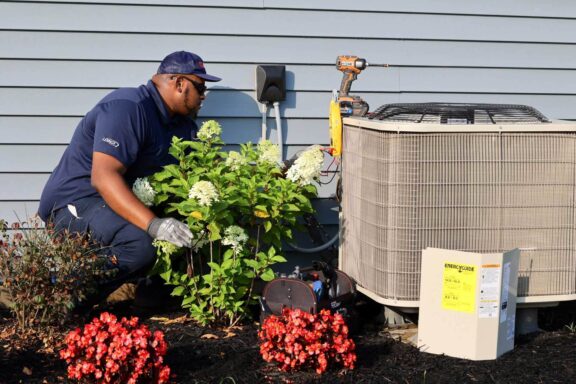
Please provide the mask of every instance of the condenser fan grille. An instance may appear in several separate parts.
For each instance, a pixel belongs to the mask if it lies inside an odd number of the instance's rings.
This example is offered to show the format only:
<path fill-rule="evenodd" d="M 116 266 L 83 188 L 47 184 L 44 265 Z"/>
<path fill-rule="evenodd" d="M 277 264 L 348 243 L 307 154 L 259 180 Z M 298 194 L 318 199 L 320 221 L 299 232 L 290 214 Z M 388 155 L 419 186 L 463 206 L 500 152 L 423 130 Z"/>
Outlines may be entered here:
<path fill-rule="evenodd" d="M 385 104 L 368 114 L 368 119 L 396 122 L 449 124 L 532 124 L 551 123 L 546 117 L 533 107 L 522 105 L 486 104 L 444 103 L 402 103 L 400 104 Z"/>

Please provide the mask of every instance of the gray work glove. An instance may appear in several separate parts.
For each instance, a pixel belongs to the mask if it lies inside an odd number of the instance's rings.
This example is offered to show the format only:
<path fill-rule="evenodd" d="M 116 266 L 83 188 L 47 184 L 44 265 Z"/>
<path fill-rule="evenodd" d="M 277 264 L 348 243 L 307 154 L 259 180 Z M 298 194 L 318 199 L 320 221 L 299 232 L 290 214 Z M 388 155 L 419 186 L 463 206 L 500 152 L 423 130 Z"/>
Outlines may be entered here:
<path fill-rule="evenodd" d="M 147 232 L 153 239 L 167 241 L 179 247 L 191 247 L 191 243 L 193 236 L 187 225 L 173 218 L 154 218 L 147 227 Z"/>

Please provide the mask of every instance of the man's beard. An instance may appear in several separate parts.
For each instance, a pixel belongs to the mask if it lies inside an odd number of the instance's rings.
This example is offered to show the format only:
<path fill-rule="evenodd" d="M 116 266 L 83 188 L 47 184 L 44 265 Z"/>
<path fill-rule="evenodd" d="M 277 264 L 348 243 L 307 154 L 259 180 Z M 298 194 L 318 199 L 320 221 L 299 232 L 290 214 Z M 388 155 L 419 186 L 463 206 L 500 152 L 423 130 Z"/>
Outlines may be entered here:
<path fill-rule="evenodd" d="M 193 120 L 196 119 L 201 108 L 202 104 L 201 103 L 198 107 L 198 108 L 193 109 L 189 112 L 187 116 L 188 118 Z M 190 95 L 189 94 L 190 90 L 188 89 L 187 88 L 185 95 L 184 94 L 186 102 L 187 101 Z"/>

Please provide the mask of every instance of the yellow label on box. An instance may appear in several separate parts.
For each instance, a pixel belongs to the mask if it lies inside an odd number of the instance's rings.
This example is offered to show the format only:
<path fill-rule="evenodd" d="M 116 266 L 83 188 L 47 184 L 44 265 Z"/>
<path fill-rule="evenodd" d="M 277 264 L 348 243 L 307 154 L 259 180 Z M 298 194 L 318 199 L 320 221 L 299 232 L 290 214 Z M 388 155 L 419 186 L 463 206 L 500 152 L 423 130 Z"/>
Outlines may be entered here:
<path fill-rule="evenodd" d="M 469 313 L 475 313 L 476 276 L 477 268 L 473 265 L 462 264 L 447 262 L 444 265 L 442 293 L 442 308 L 444 309 Z"/>

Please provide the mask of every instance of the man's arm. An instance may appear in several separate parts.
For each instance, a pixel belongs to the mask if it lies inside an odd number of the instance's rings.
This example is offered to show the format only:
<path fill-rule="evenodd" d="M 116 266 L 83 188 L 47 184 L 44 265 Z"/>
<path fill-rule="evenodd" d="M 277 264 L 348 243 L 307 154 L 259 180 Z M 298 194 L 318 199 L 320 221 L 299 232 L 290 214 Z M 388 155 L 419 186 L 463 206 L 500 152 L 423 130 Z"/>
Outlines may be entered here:
<path fill-rule="evenodd" d="M 91 183 L 111 209 L 129 222 L 147 232 L 152 238 L 167 241 L 181 247 L 190 247 L 193 235 L 187 225 L 173 218 L 157 218 L 133 193 L 124 180 L 123 175 L 127 170 L 121 162 L 112 156 L 99 152 L 93 152 L 93 159 L 91 177 Z"/>
<path fill-rule="evenodd" d="M 133 193 L 126 183 L 123 177 L 126 169 L 122 163 L 112 156 L 101 152 L 93 152 L 93 159 L 91 177 L 92 186 L 96 189 L 113 211 L 129 222 L 146 231 L 150 223 L 155 216 L 152 211 L 145 206 Z"/>

